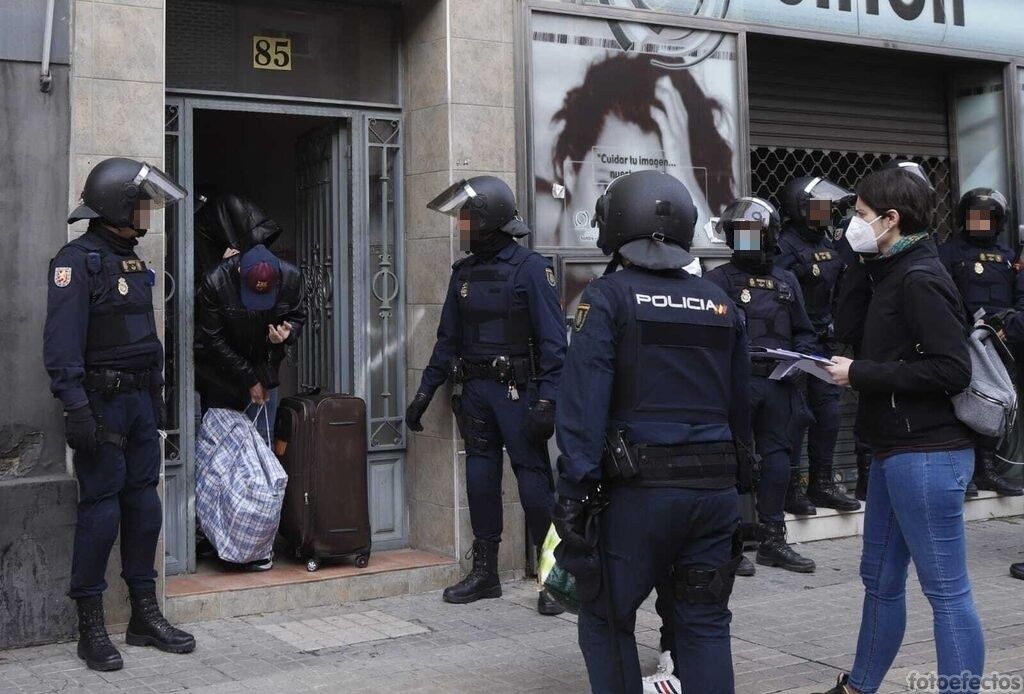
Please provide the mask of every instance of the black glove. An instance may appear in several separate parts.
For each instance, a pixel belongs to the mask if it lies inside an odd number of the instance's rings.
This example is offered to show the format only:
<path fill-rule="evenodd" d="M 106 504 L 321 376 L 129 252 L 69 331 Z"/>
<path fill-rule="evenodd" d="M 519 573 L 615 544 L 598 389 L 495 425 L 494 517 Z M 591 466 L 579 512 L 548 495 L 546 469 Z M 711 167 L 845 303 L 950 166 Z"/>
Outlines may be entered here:
<path fill-rule="evenodd" d="M 90 406 L 86 405 L 66 412 L 65 419 L 65 435 L 67 443 L 73 450 L 87 452 L 95 450 L 97 446 L 97 424 L 92 413 Z"/>
<path fill-rule="evenodd" d="M 432 397 L 419 391 L 407 408 L 405 417 L 408 428 L 415 432 L 423 432 L 423 427 L 420 420 L 429 405 Z"/>
<path fill-rule="evenodd" d="M 1003 331 L 1005 327 L 1005 321 L 1008 316 L 1015 312 L 1011 310 L 1005 310 L 994 314 L 985 314 L 982 318 L 982 322 L 998 332 Z"/>
<path fill-rule="evenodd" d="M 567 543 L 567 546 L 590 547 L 585 535 L 586 513 L 586 506 L 583 501 L 564 497 L 559 497 L 553 510 L 552 520 L 561 541 Z"/>
<path fill-rule="evenodd" d="M 554 434 L 555 416 L 555 404 L 548 400 L 539 400 L 533 408 L 529 410 L 523 424 L 523 432 L 526 439 L 534 445 L 540 445 L 546 442 Z"/>

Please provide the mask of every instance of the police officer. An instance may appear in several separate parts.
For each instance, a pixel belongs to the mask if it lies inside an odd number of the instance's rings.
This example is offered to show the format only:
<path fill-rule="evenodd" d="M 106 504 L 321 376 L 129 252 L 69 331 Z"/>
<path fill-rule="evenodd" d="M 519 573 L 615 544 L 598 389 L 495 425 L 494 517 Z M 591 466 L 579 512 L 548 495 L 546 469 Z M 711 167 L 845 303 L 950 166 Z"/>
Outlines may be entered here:
<path fill-rule="evenodd" d="M 155 592 L 155 551 L 163 517 L 157 490 L 161 467 L 158 429 L 162 426 L 163 353 L 156 331 L 152 301 L 155 272 L 134 253 L 138 240 L 148 229 L 151 211 L 182 200 L 187 193 L 154 166 L 125 158 L 109 158 L 97 164 L 87 176 L 80 206 L 69 215 L 68 223 L 89 219 L 88 231 L 63 247 L 49 264 L 48 301 L 43 350 L 53 393 L 64 405 L 67 444 L 74 450 L 74 464 L 80 488 L 69 596 L 77 601 L 79 635 L 78 654 L 92 670 L 118 670 L 124 663 L 107 635 L 101 594 L 108 587 L 104 578 L 110 550 L 120 530 L 122 576 L 129 588 L 132 611 L 125 638 L 128 645 L 151 646 L 172 653 L 188 653 L 196 648 L 193 636 L 170 625 L 160 611 Z"/>
<path fill-rule="evenodd" d="M 778 267 L 793 273 L 800 285 L 805 301 L 807 313 L 816 335 L 813 353 L 827 357 L 833 356 L 834 329 L 831 307 L 834 288 L 844 264 L 827 234 L 837 213 L 854 199 L 854 194 L 823 177 L 806 176 L 794 179 L 785 186 L 782 195 L 782 205 L 786 220 L 779 239 Z M 843 511 L 857 511 L 861 505 L 847 494 L 833 479 L 833 459 L 840 426 L 839 406 L 842 390 L 839 386 L 814 378 L 808 378 L 805 388 L 807 402 L 814 420 L 809 426 L 796 428 L 791 460 L 791 477 L 786 500 L 786 510 L 794 514 L 814 515 L 817 506 Z M 799 465 L 806 433 L 810 477 L 805 497 L 800 487 Z"/>
<path fill-rule="evenodd" d="M 959 233 L 938 247 L 940 259 L 956 283 L 970 317 L 982 310 L 989 320 L 1014 309 L 1024 297 L 1024 278 L 1019 277 L 1013 265 L 1014 253 L 1001 243 L 999 237 L 1006 228 L 1009 209 L 1005 196 L 998 191 L 988 188 L 976 188 L 964 194 L 957 207 L 956 220 Z M 996 454 L 999 438 L 978 436 L 976 443 L 976 462 L 973 482 L 978 489 L 989 490 L 1008 496 L 1021 496 L 1024 490 L 1002 479 L 997 471 Z"/>
<path fill-rule="evenodd" d="M 735 201 L 722 213 L 717 228 L 734 252 L 731 261 L 710 271 L 705 277 L 724 290 L 734 302 L 745 322 L 750 347 L 795 350 L 804 354 L 816 352 L 818 341 L 805 309 L 800 286 L 791 272 L 777 267 L 774 262 L 776 246 L 781 223 L 778 212 L 768 201 L 746 196 Z M 779 361 L 752 354 L 749 401 L 752 409 L 752 424 L 757 453 L 761 456 L 761 476 L 756 493 L 761 538 L 756 557 L 757 564 L 781 567 L 794 572 L 814 572 L 815 562 L 796 553 L 787 543 L 784 516 L 784 502 L 790 480 L 790 464 L 793 432 L 791 420 L 799 414 L 802 404 L 792 382 L 769 379 Z"/>
<path fill-rule="evenodd" d="M 471 521 L 474 535 L 472 571 L 462 581 L 444 590 L 443 599 L 454 604 L 501 596 L 496 559 L 502 530 L 502 447 L 508 451 L 532 540 L 542 544 L 549 529 L 554 498 L 552 471 L 546 445 L 554 430 L 555 405 L 566 344 L 565 325 L 551 265 L 544 257 L 516 243 L 515 238 L 527 235 L 530 229 L 519 219 L 512 190 L 500 178 L 481 176 L 456 183 L 427 205 L 432 209 L 458 218 L 461 250 L 472 254 L 454 264 L 437 334 L 437 341 L 416 395 L 406 411 L 406 422 L 413 431 L 422 431 L 421 418 L 438 387 L 447 379 L 453 381 L 453 405 L 466 447 L 466 479 Z M 543 591 L 538 598 L 538 612 L 547 615 L 561 614 L 562 608 Z"/>
<path fill-rule="evenodd" d="M 640 692 L 642 687 L 634 633 L 636 610 L 664 575 L 673 572 L 673 611 L 678 659 L 684 691 L 720 694 L 734 691 L 727 604 L 740 556 L 736 441 L 749 449 L 748 360 L 744 330 L 732 302 L 717 286 L 681 270 L 694 260 L 688 252 L 698 214 L 689 193 L 677 179 L 656 171 L 641 171 L 615 179 L 597 203 L 595 218 L 602 252 L 615 255 L 605 275 L 587 286 L 577 310 L 561 387 L 556 433 L 560 449 L 558 493 L 554 522 L 562 540 L 555 555 L 576 577 L 580 600 L 579 639 L 593 692 Z"/>

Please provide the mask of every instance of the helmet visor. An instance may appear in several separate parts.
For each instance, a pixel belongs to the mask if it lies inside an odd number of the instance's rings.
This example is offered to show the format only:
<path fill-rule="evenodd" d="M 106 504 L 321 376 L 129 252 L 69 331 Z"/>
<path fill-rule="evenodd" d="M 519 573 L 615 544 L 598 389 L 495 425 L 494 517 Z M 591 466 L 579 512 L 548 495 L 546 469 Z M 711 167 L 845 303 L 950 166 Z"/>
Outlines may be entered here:
<path fill-rule="evenodd" d="M 771 208 L 763 200 L 749 197 L 736 200 L 727 207 L 718 220 L 716 226 L 717 236 L 722 239 L 726 239 L 725 225 L 730 222 L 734 230 L 745 229 L 755 229 L 768 228 L 771 224 Z"/>
<path fill-rule="evenodd" d="M 826 179 L 822 178 L 816 178 L 805 187 L 804 192 L 808 194 L 809 199 L 816 200 L 826 200 L 838 205 L 847 205 L 855 202 L 856 196 L 854 192 L 837 185 Z"/>
<path fill-rule="evenodd" d="M 139 188 L 142 197 L 151 201 L 150 209 L 161 209 L 180 201 L 187 196 L 187 191 L 172 180 L 161 170 L 143 161 L 141 169 L 133 181 Z"/>
<path fill-rule="evenodd" d="M 476 197 L 476 193 L 467 181 L 464 179 L 451 186 L 428 203 L 427 207 L 432 210 L 454 217 L 459 217 L 459 211 L 466 202 Z"/>

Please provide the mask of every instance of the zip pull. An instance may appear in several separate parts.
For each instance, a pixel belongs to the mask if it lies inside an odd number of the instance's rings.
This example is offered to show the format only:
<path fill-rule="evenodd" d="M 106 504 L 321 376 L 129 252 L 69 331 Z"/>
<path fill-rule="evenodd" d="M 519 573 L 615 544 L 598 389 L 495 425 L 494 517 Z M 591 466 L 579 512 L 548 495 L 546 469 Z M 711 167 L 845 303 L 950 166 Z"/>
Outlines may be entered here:
<path fill-rule="evenodd" d="M 304 494 L 304 504 L 308 507 L 310 503 L 309 494 L 310 493 L 306 492 Z"/>
<path fill-rule="evenodd" d="M 510 381 L 508 388 L 508 396 L 510 400 L 514 401 L 518 401 L 520 398 L 519 392 L 515 383 Z"/>

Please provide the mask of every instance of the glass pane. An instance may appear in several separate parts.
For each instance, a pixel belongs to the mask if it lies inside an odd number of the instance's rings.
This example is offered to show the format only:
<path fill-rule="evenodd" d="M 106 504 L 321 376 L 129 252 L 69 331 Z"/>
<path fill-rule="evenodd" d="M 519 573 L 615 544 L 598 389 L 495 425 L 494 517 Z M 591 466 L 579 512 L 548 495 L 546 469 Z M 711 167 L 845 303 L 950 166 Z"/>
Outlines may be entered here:
<path fill-rule="evenodd" d="M 596 200 L 610 180 L 623 173 L 653 168 L 670 173 L 685 183 L 699 208 L 698 229 L 735 198 L 740 170 L 737 61 L 734 35 L 641 24 L 535 13 L 533 20 L 533 112 L 535 177 L 533 225 L 539 247 L 593 248 L 597 233 L 590 225 Z M 694 247 L 711 245 L 704 234 L 695 235 Z"/>
<path fill-rule="evenodd" d="M 954 78 L 958 167 L 958 176 L 961 194 L 976 187 L 990 187 L 1008 193 L 1008 182 L 1006 140 L 1006 123 L 1004 95 L 1003 70 L 1001 66 L 986 67 L 959 71 Z"/>
<path fill-rule="evenodd" d="M 169 0 L 167 6 L 167 86 L 204 90 L 314 97 L 384 103 L 397 103 L 397 14 L 392 9 L 349 5 L 317 0 L 282 0 L 255 2 L 236 0 Z"/>

